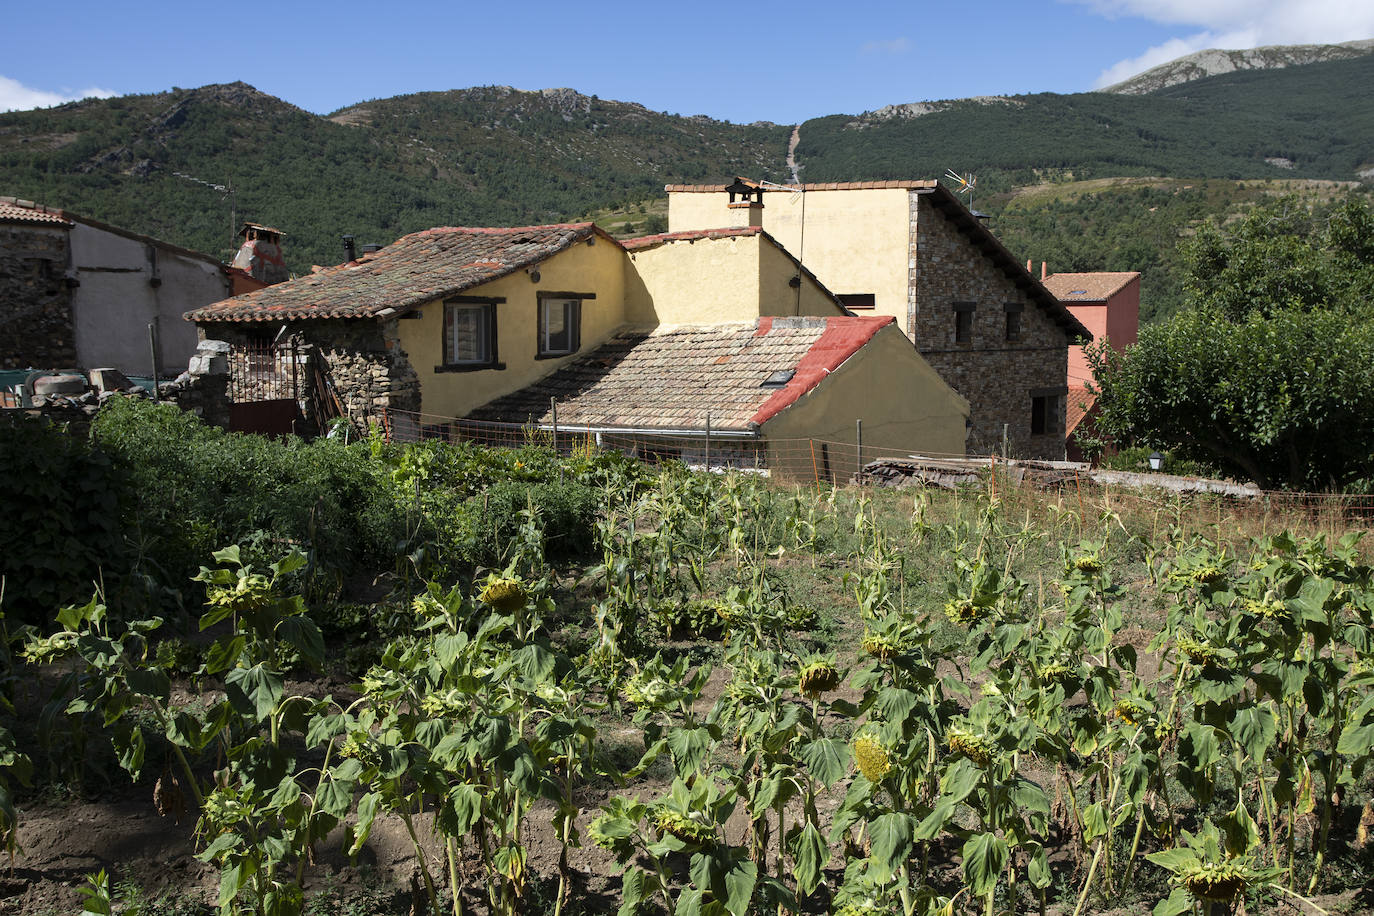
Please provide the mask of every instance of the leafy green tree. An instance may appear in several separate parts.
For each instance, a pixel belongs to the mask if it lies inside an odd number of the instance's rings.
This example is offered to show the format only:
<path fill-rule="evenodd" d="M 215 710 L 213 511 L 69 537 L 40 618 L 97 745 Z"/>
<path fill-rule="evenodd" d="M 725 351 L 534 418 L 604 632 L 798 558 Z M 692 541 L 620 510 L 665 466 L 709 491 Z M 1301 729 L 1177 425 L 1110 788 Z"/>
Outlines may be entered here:
<path fill-rule="evenodd" d="M 1289 199 L 1257 209 L 1228 234 L 1211 225 L 1187 245 L 1190 270 L 1185 283 L 1193 299 L 1192 307 L 1157 325 L 1142 328 L 1138 343 L 1119 354 L 1100 344 L 1088 352 L 1100 392 L 1098 428 L 1122 441 L 1137 441 L 1208 461 L 1267 487 L 1313 488 L 1365 486 L 1374 473 L 1374 330 L 1368 293 L 1374 283 L 1374 218 L 1367 203 L 1351 199 L 1314 216 Z"/>

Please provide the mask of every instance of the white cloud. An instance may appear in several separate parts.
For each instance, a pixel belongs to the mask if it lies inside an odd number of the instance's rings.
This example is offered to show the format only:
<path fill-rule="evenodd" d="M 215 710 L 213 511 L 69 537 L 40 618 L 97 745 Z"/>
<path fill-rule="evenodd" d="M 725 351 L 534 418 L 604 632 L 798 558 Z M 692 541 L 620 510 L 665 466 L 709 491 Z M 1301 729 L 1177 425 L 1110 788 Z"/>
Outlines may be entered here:
<path fill-rule="evenodd" d="M 13 111 L 49 107 L 71 101 L 87 98 L 108 98 L 119 94 L 112 90 L 99 88 L 92 88 L 75 91 L 65 88 L 58 92 L 30 88 L 11 78 L 0 76 L 0 111 Z"/>
<path fill-rule="evenodd" d="M 1070 0 L 1108 18 L 1135 17 L 1168 26 L 1179 26 L 1199 30 L 1153 47 L 1136 57 L 1120 61 L 1102 73 L 1097 82 L 1098 87 L 1109 85 L 1157 65 L 1195 51 L 1213 48 L 1236 50 L 1270 45 L 1335 43 L 1374 38 L 1374 3 L 1349 4 L 1349 0 Z"/>
<path fill-rule="evenodd" d="M 896 55 L 906 53 L 910 47 L 910 41 L 904 36 L 888 40 L 877 40 L 864 43 L 860 48 L 860 54 L 865 55 Z"/>

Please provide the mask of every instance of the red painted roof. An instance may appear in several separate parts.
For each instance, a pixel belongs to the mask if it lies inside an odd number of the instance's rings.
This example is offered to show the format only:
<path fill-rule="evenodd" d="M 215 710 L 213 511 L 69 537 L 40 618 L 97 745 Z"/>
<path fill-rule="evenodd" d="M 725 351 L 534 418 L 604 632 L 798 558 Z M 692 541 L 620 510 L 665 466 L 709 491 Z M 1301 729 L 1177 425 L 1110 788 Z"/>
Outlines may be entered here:
<path fill-rule="evenodd" d="M 896 323 L 893 316 L 826 318 L 824 330 L 798 363 L 793 378 L 760 407 L 753 417 L 751 422 L 761 425 L 794 403 L 822 382 L 826 376 L 848 359 L 870 340 L 883 326 Z M 772 328 L 775 318 L 765 317 L 759 319 L 756 336 L 767 334 Z"/>
<path fill-rule="evenodd" d="M 201 322 L 243 322 L 348 318 L 374 318 L 387 309 L 402 312 L 434 300 L 459 293 L 537 263 L 576 244 L 598 236 L 613 245 L 620 244 L 591 223 L 502 228 L 442 227 L 413 233 L 380 250 L 344 264 L 325 267 L 312 274 L 186 312 L 186 319 Z"/>

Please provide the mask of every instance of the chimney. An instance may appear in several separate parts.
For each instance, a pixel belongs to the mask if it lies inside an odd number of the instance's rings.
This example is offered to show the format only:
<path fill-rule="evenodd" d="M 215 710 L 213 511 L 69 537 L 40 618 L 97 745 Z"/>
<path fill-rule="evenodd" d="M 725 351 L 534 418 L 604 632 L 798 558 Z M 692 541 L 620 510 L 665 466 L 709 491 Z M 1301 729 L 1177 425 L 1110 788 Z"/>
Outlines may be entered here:
<path fill-rule="evenodd" d="M 289 279 L 289 273 L 282 254 L 281 240 L 284 233 L 272 227 L 245 222 L 239 233 L 244 239 L 232 263 L 233 267 L 241 269 L 260 282 L 271 285 Z"/>
<path fill-rule="evenodd" d="M 1032 272 L 1033 267 L 1033 263 L 1032 259 L 1028 259 L 1026 263 L 1026 269 L 1028 274 Z"/>
<path fill-rule="evenodd" d="M 1043 282 L 1047 277 L 1047 263 L 1044 261 L 1042 261 L 1041 270 L 1041 281 Z"/>
<path fill-rule="evenodd" d="M 356 248 L 355 247 L 354 236 L 346 234 L 342 236 L 345 254 L 344 263 L 349 263 L 357 260 Z"/>

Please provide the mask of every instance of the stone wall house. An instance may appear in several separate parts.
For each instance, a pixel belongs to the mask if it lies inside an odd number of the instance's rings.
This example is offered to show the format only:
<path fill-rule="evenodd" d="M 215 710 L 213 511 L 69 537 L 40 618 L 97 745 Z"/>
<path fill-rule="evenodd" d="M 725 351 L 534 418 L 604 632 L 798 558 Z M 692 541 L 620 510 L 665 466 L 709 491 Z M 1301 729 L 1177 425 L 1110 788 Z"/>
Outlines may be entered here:
<path fill-rule="evenodd" d="M 805 184 L 774 189 L 740 178 L 730 185 L 668 185 L 670 232 L 726 226 L 756 226 L 769 233 L 811 270 L 853 313 L 893 316 L 924 358 L 970 403 L 971 413 L 967 450 L 973 454 L 1000 453 L 1005 446 L 1012 456 L 1063 459 L 1068 347 L 1091 336 L 1060 302 L 1009 253 L 986 226 L 954 194 L 935 181 L 875 181 Z"/>
<path fill-rule="evenodd" d="M 174 374 L 186 365 L 198 345 L 195 330 L 180 319 L 184 311 L 262 284 L 212 257 L 73 213 L 18 199 L 0 197 L 0 368 L 117 368 L 129 375 Z M 157 331 L 156 368 L 148 326 Z"/>
<path fill-rule="evenodd" d="M 333 386 L 353 422 L 388 424 L 402 434 L 462 429 L 480 416 L 515 426 L 543 422 L 537 415 L 561 396 L 542 387 L 602 375 L 617 398 L 635 403 L 634 428 L 691 438 L 716 418 L 718 428 L 744 417 L 730 434 L 757 456 L 760 425 L 790 436 L 853 440 L 856 419 L 864 419 L 872 446 L 962 454 L 968 406 L 933 370 L 890 319 L 852 317 L 820 281 L 767 233 L 755 227 L 664 234 L 620 243 L 589 223 L 507 228 L 439 228 L 411 234 L 382 249 L 313 274 L 190 311 L 201 334 L 243 346 L 254 341 L 295 342 Z M 657 352 L 657 375 L 611 372 L 608 360 L 637 364 L 649 352 Z M 776 387 L 796 395 L 777 417 L 755 418 Z M 759 362 L 756 358 L 785 338 L 790 341 L 785 359 Z M 690 339 L 710 342 L 712 361 L 702 365 L 698 349 L 677 343 Z M 700 330 L 695 336 L 669 333 L 686 325 Z M 713 395 L 692 396 L 693 387 L 709 388 Z M 568 402 L 574 417 L 587 401 Z M 769 377 L 786 370 L 794 374 L 770 383 Z M 526 410 L 532 397 L 540 411 Z"/>
<path fill-rule="evenodd" d="M 18 205 L 0 198 L 0 369 L 49 368 L 70 368 L 78 365 L 71 309 L 71 289 L 66 272 L 70 262 L 69 235 L 71 221 L 58 214 Z"/>

